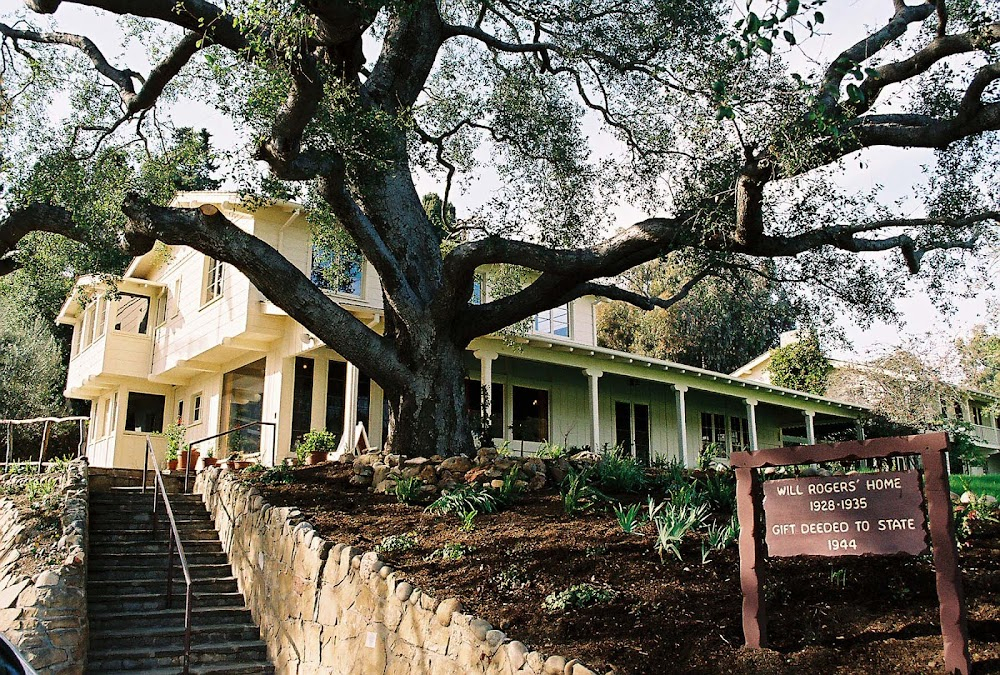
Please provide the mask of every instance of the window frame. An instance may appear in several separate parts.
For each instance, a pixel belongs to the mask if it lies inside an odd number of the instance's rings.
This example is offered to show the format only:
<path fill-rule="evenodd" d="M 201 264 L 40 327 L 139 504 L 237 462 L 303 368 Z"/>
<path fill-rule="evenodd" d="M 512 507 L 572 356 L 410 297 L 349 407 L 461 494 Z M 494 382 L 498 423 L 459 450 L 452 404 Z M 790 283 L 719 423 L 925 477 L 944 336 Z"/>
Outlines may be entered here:
<path fill-rule="evenodd" d="M 333 266 L 316 266 L 317 250 L 321 253 L 326 252 L 332 256 L 322 245 L 313 241 L 310 247 L 309 279 L 320 289 L 325 292 L 340 296 L 352 298 L 362 298 L 364 294 L 366 271 L 366 266 L 364 258 L 358 261 L 348 261 L 348 265 L 356 265 L 358 269 L 357 274 L 350 277 L 350 287 L 357 286 L 357 292 L 350 290 L 342 290 L 346 287 L 333 288 L 321 271 Z"/>
<path fill-rule="evenodd" d="M 225 278 L 225 263 L 213 257 L 205 255 L 205 262 L 202 289 L 202 305 L 203 307 L 223 297 L 226 289 Z"/>
<path fill-rule="evenodd" d="M 198 392 L 191 395 L 191 419 L 190 426 L 200 424 L 203 420 L 203 411 L 204 397 L 203 392 Z"/>
<path fill-rule="evenodd" d="M 568 302 L 561 305 L 536 313 L 532 318 L 532 332 L 536 334 L 549 336 L 566 339 L 572 339 L 573 334 L 572 327 L 572 302 Z M 544 320 L 548 321 L 551 328 L 555 323 L 555 319 L 553 313 L 565 307 L 565 328 L 566 334 L 562 335 L 556 331 L 560 329 L 544 331 L 539 328 L 539 320 L 544 316 Z"/>

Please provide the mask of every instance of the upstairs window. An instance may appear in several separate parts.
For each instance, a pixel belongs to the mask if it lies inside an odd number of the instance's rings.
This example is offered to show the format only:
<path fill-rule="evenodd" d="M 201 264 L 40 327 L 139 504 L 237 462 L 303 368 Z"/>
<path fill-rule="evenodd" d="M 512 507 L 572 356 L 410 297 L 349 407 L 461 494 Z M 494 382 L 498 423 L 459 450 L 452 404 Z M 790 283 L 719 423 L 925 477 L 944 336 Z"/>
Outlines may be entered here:
<path fill-rule="evenodd" d="M 224 264 L 220 261 L 213 258 L 207 258 L 204 297 L 205 303 L 223 295 L 224 291 Z"/>
<path fill-rule="evenodd" d="M 119 332 L 135 334 L 146 334 L 148 329 L 150 304 L 150 298 L 146 296 L 122 293 L 119 300 L 115 320 L 114 329 Z"/>
<path fill-rule="evenodd" d="M 482 284 L 480 280 L 476 279 L 473 284 L 473 290 L 472 295 L 470 299 L 470 303 L 474 305 L 478 305 L 482 304 Z"/>
<path fill-rule="evenodd" d="M 361 297 L 363 276 L 361 260 L 351 259 L 342 252 L 329 249 L 319 244 L 313 244 L 310 278 L 321 289 L 343 294 Z"/>
<path fill-rule="evenodd" d="M 982 426 L 984 423 L 983 411 L 979 406 L 975 405 L 971 405 L 970 408 L 971 409 L 972 421 L 973 424 Z"/>
<path fill-rule="evenodd" d="M 534 332 L 542 334 L 552 335 L 562 337 L 569 337 L 569 310 L 568 303 L 539 313 L 534 318 Z"/>

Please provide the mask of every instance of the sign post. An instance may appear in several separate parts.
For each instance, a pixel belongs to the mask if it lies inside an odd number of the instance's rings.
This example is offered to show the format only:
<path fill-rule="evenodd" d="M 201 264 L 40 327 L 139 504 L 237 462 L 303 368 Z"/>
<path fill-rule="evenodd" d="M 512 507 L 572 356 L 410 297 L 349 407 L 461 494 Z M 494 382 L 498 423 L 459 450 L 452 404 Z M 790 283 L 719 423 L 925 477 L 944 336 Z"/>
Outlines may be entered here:
<path fill-rule="evenodd" d="M 739 540 L 744 634 L 747 647 L 760 648 L 767 644 L 766 610 L 764 600 L 764 565 L 767 557 L 810 555 L 824 556 L 910 554 L 917 555 L 927 552 L 929 535 L 935 569 L 946 671 L 968 675 L 970 667 L 966 613 L 954 531 L 946 457 L 948 442 L 945 432 L 923 435 L 732 453 L 729 459 L 737 477 L 737 511 L 740 527 Z M 923 493 L 919 471 L 901 471 L 760 481 L 759 469 L 826 462 L 886 458 L 918 455 L 922 461 Z"/>

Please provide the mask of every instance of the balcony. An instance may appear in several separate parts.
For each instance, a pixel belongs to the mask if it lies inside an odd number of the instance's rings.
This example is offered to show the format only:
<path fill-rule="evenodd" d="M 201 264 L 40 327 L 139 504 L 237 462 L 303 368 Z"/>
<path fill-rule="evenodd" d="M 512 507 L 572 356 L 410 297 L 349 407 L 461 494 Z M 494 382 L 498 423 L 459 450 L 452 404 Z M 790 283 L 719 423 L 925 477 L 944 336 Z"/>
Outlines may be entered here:
<path fill-rule="evenodd" d="M 1000 448 L 1000 430 L 990 426 L 973 424 L 972 427 L 972 435 L 978 439 L 981 445 L 993 448 Z"/>

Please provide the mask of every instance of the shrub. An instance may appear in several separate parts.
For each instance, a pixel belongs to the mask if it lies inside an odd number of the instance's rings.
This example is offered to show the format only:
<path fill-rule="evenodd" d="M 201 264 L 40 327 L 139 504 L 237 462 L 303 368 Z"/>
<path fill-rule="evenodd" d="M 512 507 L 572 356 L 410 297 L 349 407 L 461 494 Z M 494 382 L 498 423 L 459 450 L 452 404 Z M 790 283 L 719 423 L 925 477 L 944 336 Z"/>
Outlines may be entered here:
<path fill-rule="evenodd" d="M 666 553 L 671 552 L 681 561 L 679 545 L 685 535 L 692 529 L 703 522 L 707 514 L 707 507 L 703 504 L 696 506 L 689 505 L 683 506 L 678 506 L 671 504 L 659 512 L 655 521 L 656 531 L 656 540 L 655 549 L 663 562 Z"/>
<path fill-rule="evenodd" d="M 539 449 L 536 454 L 537 457 L 544 459 L 555 459 L 566 456 L 568 454 L 565 448 L 557 444 L 546 442 L 539 447 Z"/>
<path fill-rule="evenodd" d="M 407 477 L 401 476 L 396 479 L 394 487 L 394 493 L 399 503 L 404 504 L 414 504 L 418 502 L 422 496 L 421 488 L 424 482 L 417 476 Z"/>
<path fill-rule="evenodd" d="M 588 509 L 602 501 L 607 501 L 607 497 L 597 489 L 588 483 L 595 467 L 590 466 L 578 472 L 571 468 L 560 486 L 560 492 L 565 513 L 571 516 Z"/>
<path fill-rule="evenodd" d="M 625 455 L 619 446 L 604 453 L 596 465 L 597 480 L 602 489 L 614 492 L 626 492 L 631 493 L 638 492 L 646 486 L 647 480 L 643 466 L 633 456 Z"/>
<path fill-rule="evenodd" d="M 440 559 L 451 560 L 459 560 L 472 551 L 472 548 L 460 543 L 454 542 L 447 544 L 441 548 L 436 550 L 428 556 L 428 560 Z"/>
<path fill-rule="evenodd" d="M 641 523 L 641 519 L 639 518 L 640 504 L 636 503 L 631 505 L 627 508 L 619 503 L 613 507 L 618 524 L 625 533 L 635 533 L 635 531 Z"/>
<path fill-rule="evenodd" d="M 513 466 L 503 479 L 503 485 L 495 491 L 497 504 L 503 507 L 507 507 L 515 503 L 522 493 L 522 486 L 518 484 L 519 470 L 517 466 Z"/>
<path fill-rule="evenodd" d="M 584 583 L 572 586 L 562 591 L 550 594 L 543 600 L 543 608 L 550 613 L 564 611 L 574 608 L 580 608 L 597 604 L 604 604 L 613 600 L 618 596 L 618 592 L 608 586 Z"/>
<path fill-rule="evenodd" d="M 497 498 L 493 493 L 482 487 L 474 485 L 459 485 L 452 489 L 443 491 L 440 497 L 426 508 L 426 512 L 437 515 L 454 514 L 464 519 L 469 512 L 481 513 L 494 513 L 498 507 Z"/>
<path fill-rule="evenodd" d="M 290 484 L 295 482 L 295 478 L 293 473 L 289 467 L 285 465 L 280 465 L 264 469 L 260 474 L 258 480 L 264 484 Z"/>
<path fill-rule="evenodd" d="M 708 475 L 702 482 L 702 494 L 705 501 L 713 511 L 723 513 L 734 513 L 736 508 L 736 487 L 734 473 L 727 471 Z"/>
<path fill-rule="evenodd" d="M 739 524 L 737 519 L 734 515 L 726 524 L 714 523 L 707 529 L 707 541 L 712 550 L 722 550 L 726 548 L 735 541 L 738 536 L 739 530 Z"/>
<path fill-rule="evenodd" d="M 373 548 L 376 553 L 403 552 L 413 549 L 417 546 L 417 538 L 416 534 L 411 532 L 403 534 L 385 536 L 381 542 Z"/>

